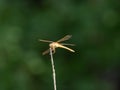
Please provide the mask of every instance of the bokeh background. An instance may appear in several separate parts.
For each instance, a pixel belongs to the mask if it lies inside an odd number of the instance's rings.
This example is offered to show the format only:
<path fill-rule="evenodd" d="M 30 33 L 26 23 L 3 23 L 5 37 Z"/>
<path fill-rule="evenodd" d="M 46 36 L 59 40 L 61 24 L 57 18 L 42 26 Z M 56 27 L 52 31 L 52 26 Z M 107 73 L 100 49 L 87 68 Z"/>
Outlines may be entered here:
<path fill-rule="evenodd" d="M 50 59 L 49 55 L 42 56 L 42 52 L 48 48 L 48 43 L 39 42 L 38 39 L 42 39 L 57 40 L 63 37 L 68 34 L 74 36 L 69 40 L 65 42 L 69 43 L 73 43 L 77 46 L 73 47 L 69 47 L 77 52 L 73 53 L 63 49 L 57 49 L 57 53 L 54 54 L 54 59 L 57 77 L 57 89 L 60 90 L 120 90 L 120 0 L 0 0 L 0 90 L 53 90 L 52 72 Z"/>

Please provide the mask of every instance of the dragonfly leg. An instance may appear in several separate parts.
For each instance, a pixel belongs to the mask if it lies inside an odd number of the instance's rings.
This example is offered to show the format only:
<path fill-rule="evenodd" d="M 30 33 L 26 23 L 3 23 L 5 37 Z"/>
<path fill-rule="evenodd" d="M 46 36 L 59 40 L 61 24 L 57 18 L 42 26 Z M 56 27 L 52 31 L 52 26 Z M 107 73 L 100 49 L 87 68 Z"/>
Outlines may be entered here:
<path fill-rule="evenodd" d="M 53 55 L 55 52 L 55 48 L 53 47 L 51 48 Z"/>
<path fill-rule="evenodd" d="M 55 50 L 53 50 L 53 55 L 55 52 Z"/>

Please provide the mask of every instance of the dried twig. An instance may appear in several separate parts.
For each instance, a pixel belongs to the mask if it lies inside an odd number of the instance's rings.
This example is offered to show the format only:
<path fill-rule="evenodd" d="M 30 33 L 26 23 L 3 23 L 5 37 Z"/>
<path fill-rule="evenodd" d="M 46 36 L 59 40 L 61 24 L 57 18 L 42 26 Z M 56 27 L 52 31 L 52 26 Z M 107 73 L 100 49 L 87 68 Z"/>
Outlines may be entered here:
<path fill-rule="evenodd" d="M 53 76 L 54 88 L 54 90 L 57 90 L 56 83 L 56 76 L 54 63 L 52 50 L 50 47 L 50 51 L 51 61 L 52 68 Z"/>

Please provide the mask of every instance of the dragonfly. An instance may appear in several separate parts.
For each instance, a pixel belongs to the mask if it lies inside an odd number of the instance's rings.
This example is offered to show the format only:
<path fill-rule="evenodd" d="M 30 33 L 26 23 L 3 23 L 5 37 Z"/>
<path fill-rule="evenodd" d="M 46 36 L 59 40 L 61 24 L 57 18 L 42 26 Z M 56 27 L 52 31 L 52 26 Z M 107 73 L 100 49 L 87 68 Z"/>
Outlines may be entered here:
<path fill-rule="evenodd" d="M 67 35 L 57 41 L 53 42 L 55 41 L 45 40 L 41 39 L 38 41 L 50 43 L 49 46 L 50 48 L 45 51 L 41 54 L 43 55 L 48 54 L 50 51 L 50 49 L 52 50 L 53 54 L 57 51 L 54 49 L 58 48 L 62 48 L 70 51 L 71 52 L 76 52 L 74 50 L 65 46 L 65 45 L 74 46 L 76 45 L 72 44 L 62 43 L 60 43 L 67 40 L 71 38 L 73 36 L 71 35 Z"/>

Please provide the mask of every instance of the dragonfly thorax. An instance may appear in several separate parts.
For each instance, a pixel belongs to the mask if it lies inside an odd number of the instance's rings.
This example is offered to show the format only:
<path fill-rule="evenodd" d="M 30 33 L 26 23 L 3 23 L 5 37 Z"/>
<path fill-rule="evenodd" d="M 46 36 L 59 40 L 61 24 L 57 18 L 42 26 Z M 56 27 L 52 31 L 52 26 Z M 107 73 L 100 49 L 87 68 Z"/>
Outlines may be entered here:
<path fill-rule="evenodd" d="M 48 45 L 52 48 L 57 48 L 59 45 L 59 43 L 55 42 L 53 42 Z"/>

